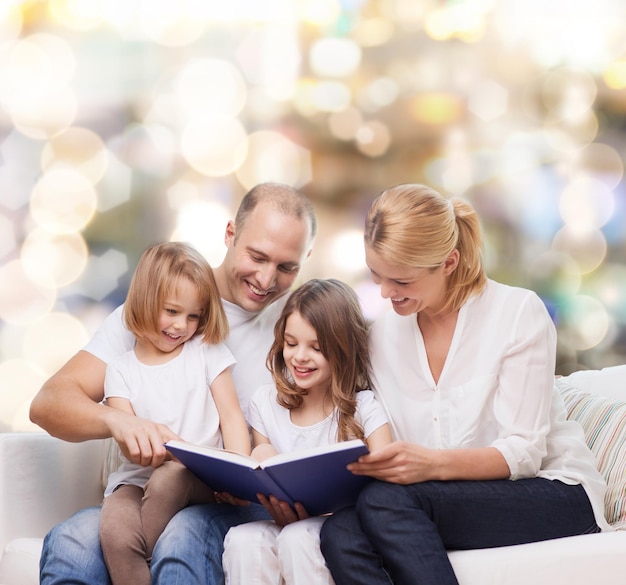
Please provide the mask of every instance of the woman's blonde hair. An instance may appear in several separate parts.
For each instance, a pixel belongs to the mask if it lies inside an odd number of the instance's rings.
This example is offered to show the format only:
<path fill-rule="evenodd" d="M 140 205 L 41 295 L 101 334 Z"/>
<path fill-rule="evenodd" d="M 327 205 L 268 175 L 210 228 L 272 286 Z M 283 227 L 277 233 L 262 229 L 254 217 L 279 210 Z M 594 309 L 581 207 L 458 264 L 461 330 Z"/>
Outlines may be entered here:
<path fill-rule="evenodd" d="M 286 365 L 283 354 L 287 318 L 294 313 L 299 313 L 315 330 L 321 353 L 328 362 L 331 373 L 330 396 L 337 413 L 338 431 L 338 440 L 342 441 L 354 438 L 365 440 L 363 429 L 354 417 L 356 410 L 356 392 L 370 387 L 370 366 L 367 339 L 367 327 L 358 298 L 353 290 L 343 282 L 333 279 L 313 279 L 303 284 L 291 294 L 274 328 L 275 339 L 267 358 L 267 365 L 273 377 L 278 393 L 278 402 L 284 407 L 290 409 L 299 408 L 307 391 L 299 388 L 292 380 Z"/>
<path fill-rule="evenodd" d="M 448 279 L 447 297 L 441 312 L 458 310 L 473 293 L 481 292 L 487 281 L 482 262 L 482 235 L 478 216 L 469 203 L 458 198 L 447 199 L 433 189 L 419 184 L 404 184 L 387 189 L 376 198 L 369 209 L 365 226 L 365 244 L 375 251 L 384 261 L 394 266 L 435 269 L 441 266 L 455 248 L 459 253 L 459 263 Z"/>
<path fill-rule="evenodd" d="M 180 279 L 186 279 L 197 288 L 202 308 L 196 335 L 202 335 L 205 343 L 219 343 L 225 339 L 229 330 L 228 324 L 212 269 L 205 258 L 190 245 L 177 242 L 155 244 L 147 249 L 141 256 L 132 279 L 124 306 L 124 319 L 127 327 L 137 338 L 159 332 L 159 317 L 167 296 L 173 293 Z"/>

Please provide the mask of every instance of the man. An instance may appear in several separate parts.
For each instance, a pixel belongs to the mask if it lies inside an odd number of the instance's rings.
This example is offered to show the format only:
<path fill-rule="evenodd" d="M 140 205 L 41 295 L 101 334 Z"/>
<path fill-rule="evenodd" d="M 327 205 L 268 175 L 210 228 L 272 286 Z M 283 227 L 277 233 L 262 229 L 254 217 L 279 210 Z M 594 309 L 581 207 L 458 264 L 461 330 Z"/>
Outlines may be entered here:
<path fill-rule="evenodd" d="M 245 415 L 250 395 L 259 385 L 271 381 L 265 365 L 266 354 L 273 340 L 273 326 L 304 260 L 310 253 L 317 227 L 315 214 L 308 200 L 296 190 L 282 184 L 266 183 L 253 188 L 243 199 L 234 221 L 228 221 L 225 236 L 227 250 L 223 263 L 214 271 L 230 327 L 230 334 L 226 343 L 237 360 L 232 374 Z M 175 437 L 174 433 L 164 425 L 139 418 L 101 404 L 106 363 L 133 346 L 134 338 L 122 325 L 122 307 L 110 315 L 84 350 L 80 351 L 46 382 L 31 404 L 30 419 L 55 436 L 71 441 L 113 437 L 129 460 L 144 465 L 158 466 L 165 458 L 163 443 Z M 158 541 L 151 562 L 152 581 L 157 584 L 190 583 L 214 584 L 223 582 L 221 556 L 224 536 L 230 527 L 248 521 L 270 517 L 261 505 L 239 506 L 214 504 L 185 508 L 174 517 Z M 110 583 L 98 542 L 99 508 L 90 508 L 79 512 L 53 529 L 46 537 L 42 554 L 40 581 L 43 585 L 67 582 L 94 585 Z"/>

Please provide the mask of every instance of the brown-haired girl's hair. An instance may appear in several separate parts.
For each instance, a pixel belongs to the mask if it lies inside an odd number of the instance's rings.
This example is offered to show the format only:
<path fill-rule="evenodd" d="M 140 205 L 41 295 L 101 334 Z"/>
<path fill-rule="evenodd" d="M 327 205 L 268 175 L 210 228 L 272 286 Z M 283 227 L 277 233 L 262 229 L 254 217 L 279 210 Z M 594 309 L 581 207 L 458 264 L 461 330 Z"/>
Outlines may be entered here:
<path fill-rule="evenodd" d="M 141 256 L 132 279 L 124 306 L 124 318 L 126 326 L 138 338 L 150 333 L 159 333 L 159 317 L 167 296 L 174 292 L 177 283 L 181 278 L 189 281 L 197 288 L 202 308 L 196 335 L 202 335 L 204 343 L 221 343 L 228 335 L 229 327 L 212 269 L 205 258 L 189 244 L 176 242 L 155 244 L 147 249 Z"/>
<path fill-rule="evenodd" d="M 482 290 L 487 281 L 482 262 L 482 235 L 478 216 L 469 203 L 458 198 L 447 199 L 433 189 L 420 184 L 404 184 L 387 189 L 374 200 L 367 215 L 365 227 L 365 244 L 373 249 L 385 261 L 395 266 L 437 269 L 455 248 L 459 251 L 459 263 L 448 279 L 447 296 L 441 312 L 458 310 L 471 295 Z"/>
<path fill-rule="evenodd" d="M 291 378 L 283 357 L 284 337 L 287 319 L 292 313 L 298 312 L 315 330 L 321 353 L 327 359 L 331 373 L 330 395 L 337 414 L 339 442 L 354 438 L 365 439 L 362 427 L 355 419 L 356 405 L 356 392 L 370 387 L 370 366 L 367 339 L 367 327 L 357 295 L 347 284 L 334 279 L 313 279 L 303 284 L 291 294 L 274 328 L 275 339 L 267 358 L 267 365 L 273 377 L 278 393 L 278 402 L 285 408 L 292 409 L 301 406 L 306 390 L 299 389 Z"/>

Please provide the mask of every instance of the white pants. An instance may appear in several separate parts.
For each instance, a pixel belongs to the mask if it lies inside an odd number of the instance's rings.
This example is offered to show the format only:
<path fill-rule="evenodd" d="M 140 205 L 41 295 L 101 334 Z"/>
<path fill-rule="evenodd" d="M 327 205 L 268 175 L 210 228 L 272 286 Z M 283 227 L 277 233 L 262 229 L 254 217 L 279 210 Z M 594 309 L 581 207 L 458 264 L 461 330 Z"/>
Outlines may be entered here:
<path fill-rule="evenodd" d="M 319 547 L 319 535 L 325 517 L 321 516 L 294 522 L 282 528 L 271 521 L 259 521 L 242 524 L 229 529 L 224 542 L 223 565 L 227 585 L 335 585 Z"/>

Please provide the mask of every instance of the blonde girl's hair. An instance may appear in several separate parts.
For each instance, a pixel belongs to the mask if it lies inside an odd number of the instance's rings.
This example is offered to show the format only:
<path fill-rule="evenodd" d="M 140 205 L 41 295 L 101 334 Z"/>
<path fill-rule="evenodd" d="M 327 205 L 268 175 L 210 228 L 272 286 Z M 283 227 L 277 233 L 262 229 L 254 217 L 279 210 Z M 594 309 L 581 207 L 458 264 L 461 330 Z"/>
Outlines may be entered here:
<path fill-rule="evenodd" d="M 478 215 L 470 204 L 459 198 L 447 199 L 430 187 L 418 184 L 402 184 L 386 190 L 375 199 L 370 208 L 366 219 L 364 240 L 366 245 L 376 252 L 383 260 L 394 266 L 409 268 L 425 268 L 434 270 L 441 266 L 454 249 L 459 250 L 459 263 L 448 279 L 446 298 L 441 312 L 458 310 L 472 294 L 482 291 L 487 281 L 482 261 L 482 235 Z"/>
<path fill-rule="evenodd" d="M 307 391 L 298 388 L 291 378 L 283 356 L 286 323 L 289 316 L 298 312 L 315 330 L 321 353 L 328 362 L 331 373 L 330 394 L 336 413 L 338 425 L 338 441 L 358 438 L 365 440 L 363 429 L 355 418 L 357 392 L 370 387 L 370 366 L 367 339 L 367 327 L 358 298 L 353 290 L 343 282 L 333 279 L 313 279 L 303 284 L 291 294 L 274 328 L 275 339 L 267 358 L 267 365 L 273 377 L 278 393 L 278 402 L 287 409 L 299 408 Z"/>
<path fill-rule="evenodd" d="M 159 332 L 159 317 L 167 297 L 175 292 L 176 286 L 181 279 L 186 279 L 197 288 L 202 308 L 196 335 L 202 335 L 204 342 L 213 344 L 221 342 L 227 337 L 229 330 L 228 324 L 212 269 L 205 258 L 190 245 L 178 242 L 169 242 L 150 246 L 141 256 L 130 284 L 123 312 L 126 326 L 137 338 Z"/>

